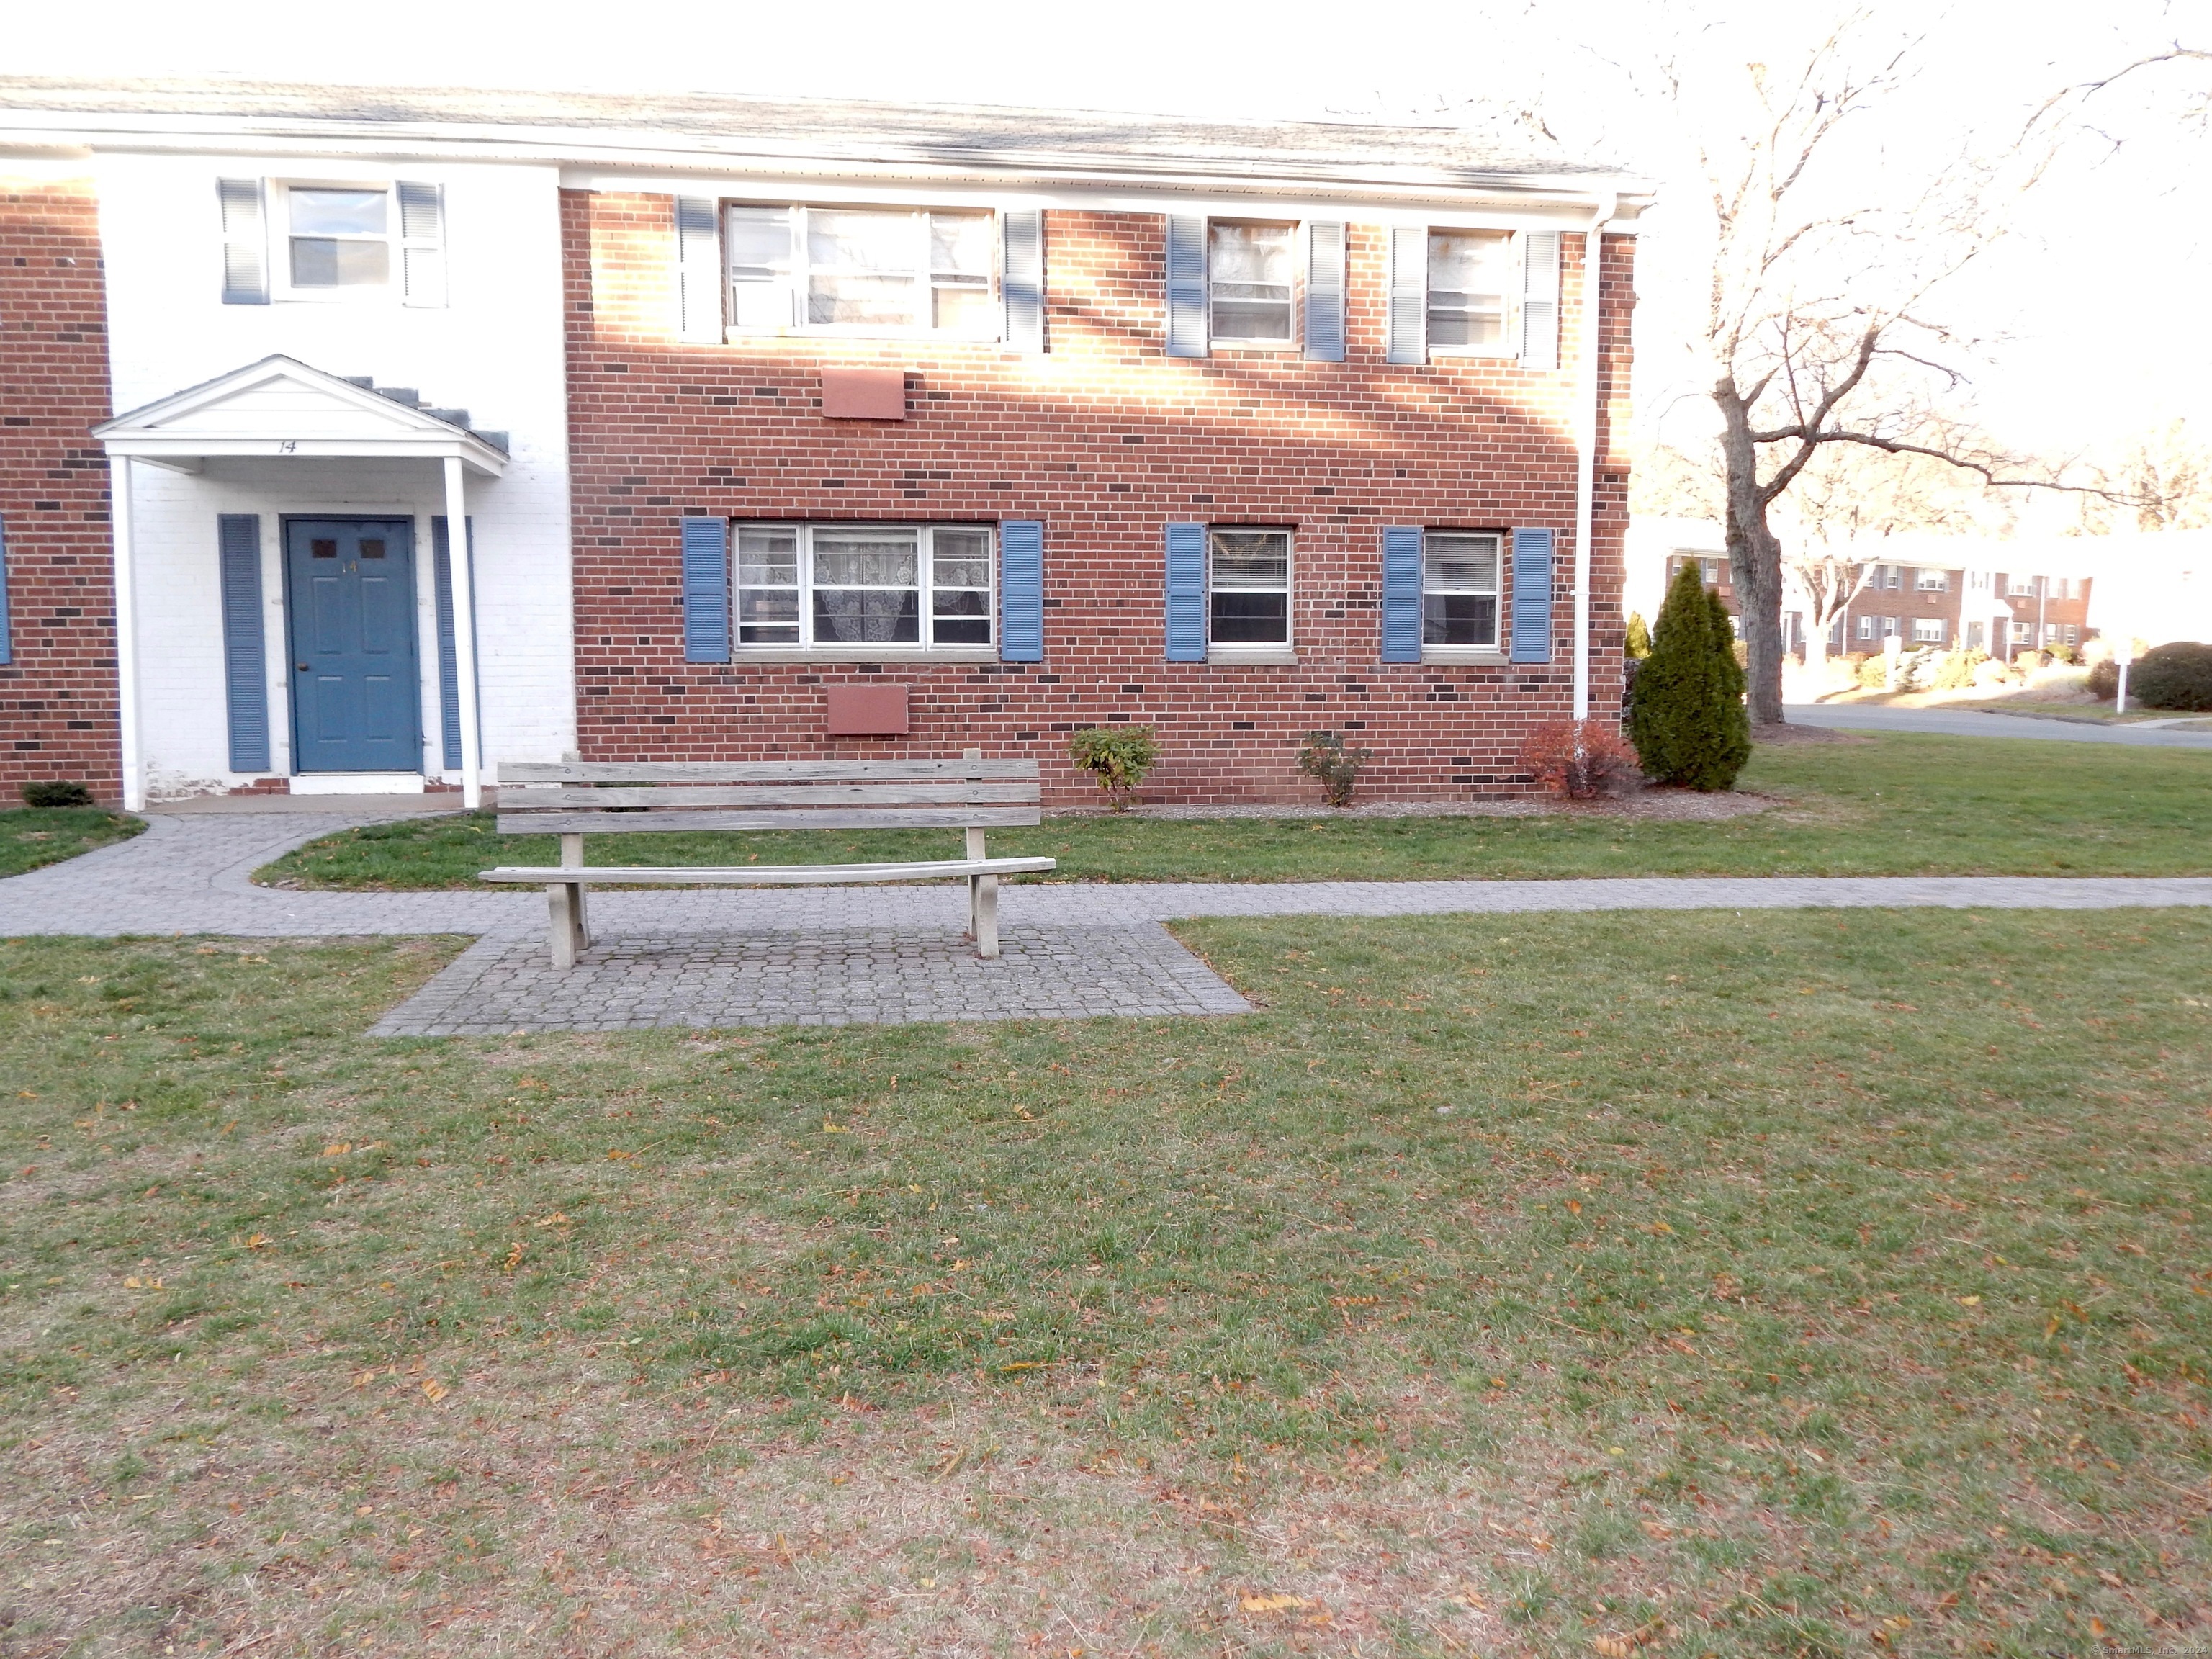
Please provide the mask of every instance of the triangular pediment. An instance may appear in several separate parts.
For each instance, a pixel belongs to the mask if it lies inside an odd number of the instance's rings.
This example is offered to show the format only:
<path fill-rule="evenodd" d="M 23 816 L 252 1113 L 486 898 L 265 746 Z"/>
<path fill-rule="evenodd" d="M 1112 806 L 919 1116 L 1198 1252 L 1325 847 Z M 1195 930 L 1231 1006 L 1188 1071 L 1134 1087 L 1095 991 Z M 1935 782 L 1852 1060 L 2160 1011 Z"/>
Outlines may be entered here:
<path fill-rule="evenodd" d="M 160 454 L 458 454 L 480 471 L 501 471 L 506 457 L 476 434 L 434 413 L 278 354 L 131 410 L 94 428 L 112 453 Z"/>

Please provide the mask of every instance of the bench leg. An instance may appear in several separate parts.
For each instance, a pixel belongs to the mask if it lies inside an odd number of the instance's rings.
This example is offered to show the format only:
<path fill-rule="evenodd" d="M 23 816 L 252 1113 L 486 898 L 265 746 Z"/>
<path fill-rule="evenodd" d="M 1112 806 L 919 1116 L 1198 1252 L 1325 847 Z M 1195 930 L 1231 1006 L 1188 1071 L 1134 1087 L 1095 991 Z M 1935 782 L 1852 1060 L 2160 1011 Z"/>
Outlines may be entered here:
<path fill-rule="evenodd" d="M 592 941 L 588 919 L 587 888 L 580 884 L 570 884 L 569 889 L 573 908 L 574 927 L 579 951 L 588 947 Z M 562 866 L 565 868 L 580 868 L 584 866 L 584 836 L 580 834 L 564 834 L 560 838 Z"/>
<path fill-rule="evenodd" d="M 971 930 L 980 959 L 997 959 L 1000 954 L 998 922 L 998 876 L 971 876 Z"/>
<path fill-rule="evenodd" d="M 579 884 L 550 884 L 546 887 L 549 908 L 550 964 L 557 970 L 571 969 L 589 942 L 584 930 L 584 888 Z"/>

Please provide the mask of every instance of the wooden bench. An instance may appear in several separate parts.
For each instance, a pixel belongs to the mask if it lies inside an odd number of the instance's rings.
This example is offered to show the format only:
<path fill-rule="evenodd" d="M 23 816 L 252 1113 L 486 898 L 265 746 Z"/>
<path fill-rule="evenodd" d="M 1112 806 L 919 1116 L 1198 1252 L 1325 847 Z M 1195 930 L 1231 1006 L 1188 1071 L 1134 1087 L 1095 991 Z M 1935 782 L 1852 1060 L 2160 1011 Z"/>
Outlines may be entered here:
<path fill-rule="evenodd" d="M 587 885 L 647 884 L 758 885 L 882 883 L 964 878 L 969 885 L 970 933 L 981 958 L 998 957 L 997 886 L 1000 875 L 1053 870 L 1052 858 L 989 858 L 986 830 L 1041 823 L 1039 771 L 1035 760 L 986 761 L 973 754 L 958 759 L 700 763 L 505 763 L 499 767 L 498 830 L 502 835 L 551 833 L 562 838 L 558 867 L 499 867 L 480 872 L 488 882 L 544 884 L 549 898 L 551 963 L 568 969 L 591 941 L 585 895 Z M 585 866 L 583 846 L 586 834 L 957 827 L 966 832 L 964 858 L 900 863 L 770 866 Z"/>

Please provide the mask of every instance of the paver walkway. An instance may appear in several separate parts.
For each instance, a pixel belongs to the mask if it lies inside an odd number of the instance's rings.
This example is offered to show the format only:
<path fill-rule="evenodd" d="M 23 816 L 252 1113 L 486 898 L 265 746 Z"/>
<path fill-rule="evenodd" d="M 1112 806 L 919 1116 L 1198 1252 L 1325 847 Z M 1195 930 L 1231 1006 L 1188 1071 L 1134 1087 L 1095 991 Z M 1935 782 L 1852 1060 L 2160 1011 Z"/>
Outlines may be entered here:
<path fill-rule="evenodd" d="M 295 893 L 252 886 L 251 871 L 340 823 L 329 814 L 153 815 L 141 837 L 0 883 L 0 936 L 203 933 L 275 937 L 462 933 L 483 938 L 378 1028 L 388 1033 L 502 1030 L 1237 1012 L 1243 1002 L 1158 925 L 1181 917 L 1302 915 L 1356 916 L 1656 909 L 1935 907 L 2025 908 L 2212 906 L 2212 878 L 1675 878 L 1486 881 L 1015 884 L 1002 891 L 1003 959 L 978 963 L 961 943 L 966 896 L 956 883 L 892 887 L 607 892 L 592 898 L 596 945 L 575 972 L 557 975 L 541 967 L 544 905 L 539 893 Z"/>

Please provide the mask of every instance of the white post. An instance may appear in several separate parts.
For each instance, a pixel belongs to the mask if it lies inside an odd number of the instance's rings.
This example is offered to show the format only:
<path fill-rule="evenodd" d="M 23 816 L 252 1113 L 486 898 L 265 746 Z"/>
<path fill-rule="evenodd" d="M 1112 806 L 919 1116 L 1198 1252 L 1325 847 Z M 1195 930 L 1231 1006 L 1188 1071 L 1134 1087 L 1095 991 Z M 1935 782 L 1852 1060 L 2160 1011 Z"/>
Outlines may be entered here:
<path fill-rule="evenodd" d="M 1577 725 L 1589 718 L 1590 670 L 1590 619 L 1591 542 L 1594 532 L 1595 445 L 1597 441 L 1599 359 L 1601 335 L 1601 234 L 1618 208 L 1617 195 L 1601 199 L 1583 236 L 1581 286 L 1583 326 L 1581 330 L 1577 446 L 1577 495 L 1573 592 L 1572 714 Z"/>
<path fill-rule="evenodd" d="M 481 753 L 478 678 L 473 597 L 472 562 L 468 532 L 463 464 L 457 456 L 444 459 L 444 489 L 455 641 L 465 808 L 474 811 L 481 805 L 483 759 Z"/>
<path fill-rule="evenodd" d="M 142 811 L 147 801 L 139 716 L 140 703 L 137 654 L 133 489 L 133 463 L 129 456 L 111 457 L 111 511 L 113 545 L 114 627 L 117 673 L 119 764 L 125 810 Z"/>

